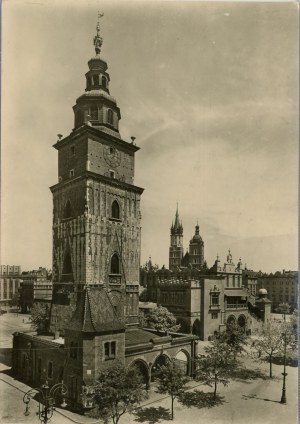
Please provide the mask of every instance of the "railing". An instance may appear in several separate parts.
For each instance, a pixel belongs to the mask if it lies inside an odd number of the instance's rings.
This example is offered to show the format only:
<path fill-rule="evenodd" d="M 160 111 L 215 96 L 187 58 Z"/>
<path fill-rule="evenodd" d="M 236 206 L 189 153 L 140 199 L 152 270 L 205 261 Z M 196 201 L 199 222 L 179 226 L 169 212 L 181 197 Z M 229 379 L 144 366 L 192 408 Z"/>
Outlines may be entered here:
<path fill-rule="evenodd" d="M 247 308 L 247 304 L 227 304 L 226 307 L 228 309 L 236 309 L 245 308 L 245 309 Z"/>

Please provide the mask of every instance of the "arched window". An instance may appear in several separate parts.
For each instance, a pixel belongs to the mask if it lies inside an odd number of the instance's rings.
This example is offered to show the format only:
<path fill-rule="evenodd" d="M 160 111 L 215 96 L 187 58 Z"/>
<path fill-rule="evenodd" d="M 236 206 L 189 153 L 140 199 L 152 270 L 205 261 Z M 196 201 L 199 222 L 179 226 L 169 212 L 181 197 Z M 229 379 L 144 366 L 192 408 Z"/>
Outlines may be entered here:
<path fill-rule="evenodd" d="M 72 274 L 72 265 L 70 253 L 68 252 L 65 257 L 64 259 L 62 275 L 66 275 Z"/>
<path fill-rule="evenodd" d="M 111 265 L 110 270 L 111 274 L 119 274 L 120 272 L 119 256 L 116 253 L 112 256 L 111 261 Z"/>
<path fill-rule="evenodd" d="M 99 75 L 93 75 L 93 81 L 95 86 L 99 85 Z"/>
<path fill-rule="evenodd" d="M 91 119 L 94 120 L 98 120 L 98 107 L 94 106 L 92 106 L 91 109 Z"/>
<path fill-rule="evenodd" d="M 107 87 L 107 81 L 105 76 L 102 76 L 102 80 L 101 78 L 102 82 L 102 86 L 105 88 Z"/>
<path fill-rule="evenodd" d="M 65 206 L 64 214 L 64 218 L 66 219 L 72 217 L 72 208 L 70 200 L 68 200 Z"/>
<path fill-rule="evenodd" d="M 120 208 L 118 202 L 115 200 L 114 202 L 113 200 L 111 214 L 112 218 L 119 219 L 120 219 Z"/>
<path fill-rule="evenodd" d="M 112 125 L 113 125 L 113 112 L 110 108 L 107 113 L 107 122 Z"/>

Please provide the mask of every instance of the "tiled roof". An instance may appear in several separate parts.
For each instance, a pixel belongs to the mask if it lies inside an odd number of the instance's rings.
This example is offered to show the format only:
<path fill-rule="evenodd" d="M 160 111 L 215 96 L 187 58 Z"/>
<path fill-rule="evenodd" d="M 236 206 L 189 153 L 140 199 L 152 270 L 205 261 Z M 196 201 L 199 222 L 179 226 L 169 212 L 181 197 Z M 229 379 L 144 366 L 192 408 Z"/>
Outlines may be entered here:
<path fill-rule="evenodd" d="M 73 316 L 69 324 L 66 329 L 90 333 L 120 330 L 124 330 L 125 326 L 118 318 L 115 313 L 113 306 L 105 289 L 100 287 L 94 287 L 92 288 L 86 287 L 78 303 Z"/>
<path fill-rule="evenodd" d="M 130 346 L 139 344 L 148 343 L 154 338 L 159 338 L 159 337 L 155 332 L 147 331 L 140 329 L 130 329 L 125 331 L 125 344 L 126 346 Z"/>

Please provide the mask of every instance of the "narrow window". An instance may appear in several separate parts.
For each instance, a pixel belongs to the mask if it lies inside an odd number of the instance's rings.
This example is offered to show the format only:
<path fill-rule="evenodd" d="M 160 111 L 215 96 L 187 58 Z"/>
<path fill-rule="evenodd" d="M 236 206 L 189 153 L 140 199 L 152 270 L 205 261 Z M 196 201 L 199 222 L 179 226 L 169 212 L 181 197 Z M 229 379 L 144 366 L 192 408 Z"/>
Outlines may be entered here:
<path fill-rule="evenodd" d="M 113 200 L 112 207 L 112 211 L 111 209 L 112 213 L 111 214 L 112 218 L 119 219 L 120 219 L 120 210 L 118 202 L 115 200 L 114 202 Z"/>
<path fill-rule="evenodd" d="M 107 122 L 111 125 L 113 125 L 113 112 L 110 108 L 107 113 Z"/>
<path fill-rule="evenodd" d="M 102 85 L 105 89 L 107 85 L 107 81 L 105 76 L 102 76 Z"/>
<path fill-rule="evenodd" d="M 119 258 L 117 254 L 116 253 L 112 256 L 111 261 L 111 270 L 110 268 L 111 274 L 119 274 L 120 267 L 119 266 Z"/>
<path fill-rule="evenodd" d="M 92 106 L 91 109 L 91 119 L 94 120 L 98 120 L 98 108 L 96 106 Z"/>
<path fill-rule="evenodd" d="M 91 85 L 91 78 L 89 77 L 87 77 L 87 87 L 90 87 Z"/>
<path fill-rule="evenodd" d="M 114 171 L 110 171 L 110 176 L 111 178 L 115 178 L 115 172 Z"/>
<path fill-rule="evenodd" d="M 93 77 L 93 81 L 95 86 L 99 85 L 99 75 L 94 75 Z"/>
<path fill-rule="evenodd" d="M 212 319 L 217 319 L 218 317 L 218 313 L 217 312 L 213 312 L 211 315 Z"/>
<path fill-rule="evenodd" d="M 50 379 L 52 379 L 53 375 L 53 364 L 52 362 L 48 362 L 48 368 L 47 377 Z"/>
<path fill-rule="evenodd" d="M 69 172 L 69 176 L 70 178 L 74 177 L 74 169 L 71 169 Z"/>
<path fill-rule="evenodd" d="M 75 153 L 75 146 L 71 146 L 71 150 L 70 148 L 71 152 L 71 156 L 72 154 L 74 157 Z"/>
<path fill-rule="evenodd" d="M 110 349 L 108 348 L 110 348 L 109 344 L 111 343 L 107 342 L 106 342 L 104 346 L 105 348 L 105 358 L 106 360 L 109 359 L 109 353 Z"/>
<path fill-rule="evenodd" d="M 115 342 L 111 342 L 111 349 L 110 356 L 111 358 L 115 358 L 116 352 L 116 342 L 114 341 Z"/>
<path fill-rule="evenodd" d="M 72 217 L 72 209 L 70 200 L 68 200 L 65 206 L 64 214 L 64 218 L 66 219 Z"/>

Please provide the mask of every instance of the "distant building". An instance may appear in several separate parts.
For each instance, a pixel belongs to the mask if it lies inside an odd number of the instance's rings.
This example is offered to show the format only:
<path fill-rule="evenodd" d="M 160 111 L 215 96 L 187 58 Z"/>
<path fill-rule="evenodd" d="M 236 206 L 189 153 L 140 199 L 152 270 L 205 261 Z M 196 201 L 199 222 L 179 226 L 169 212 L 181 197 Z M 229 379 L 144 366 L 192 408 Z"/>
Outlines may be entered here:
<path fill-rule="evenodd" d="M 282 272 L 278 271 L 274 273 L 267 274 L 261 272 L 257 273 L 257 282 L 258 288 L 265 288 L 268 292 L 268 296 L 272 302 L 272 311 L 275 312 L 278 307 L 280 303 L 287 303 L 291 306 L 291 310 L 298 309 L 298 271 L 287 271 L 283 270 Z"/>
<path fill-rule="evenodd" d="M 19 302 L 21 309 L 21 313 L 28 313 L 35 302 L 35 304 L 40 303 L 47 304 L 50 306 L 52 298 L 52 291 L 53 287 L 51 279 L 51 272 L 45 268 L 39 266 L 39 269 L 30 271 L 22 272 L 22 279 L 19 290 Z"/>
<path fill-rule="evenodd" d="M 8 306 L 14 295 L 18 294 L 18 290 L 20 285 L 21 279 L 21 266 L 17 265 L 1 265 L 0 268 L 0 306 Z"/>

